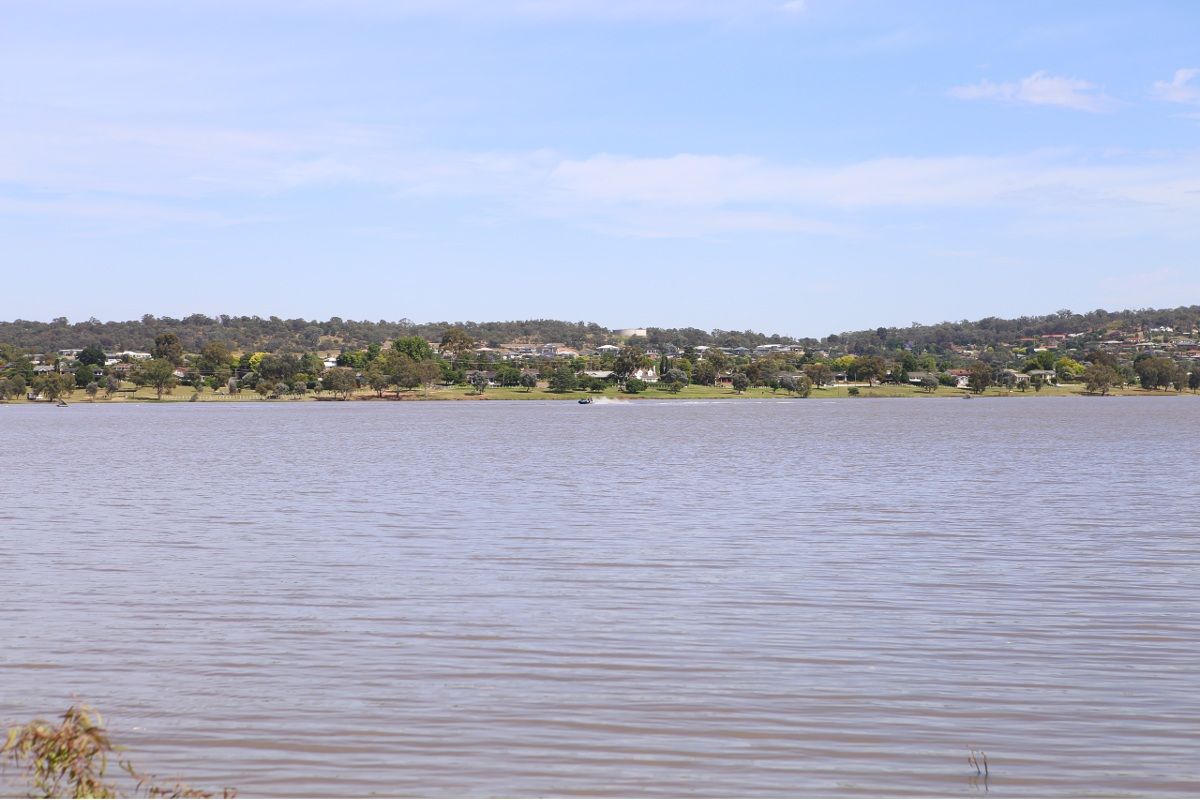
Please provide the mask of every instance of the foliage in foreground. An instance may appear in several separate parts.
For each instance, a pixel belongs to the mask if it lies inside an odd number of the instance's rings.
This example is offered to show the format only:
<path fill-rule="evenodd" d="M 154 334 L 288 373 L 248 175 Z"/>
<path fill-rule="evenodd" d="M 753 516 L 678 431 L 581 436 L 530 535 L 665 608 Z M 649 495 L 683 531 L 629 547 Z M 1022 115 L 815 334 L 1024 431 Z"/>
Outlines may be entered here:
<path fill-rule="evenodd" d="M 42 798 L 114 798 L 123 796 L 117 783 L 107 777 L 111 757 L 116 757 L 118 768 L 134 782 L 134 796 L 153 798 L 208 798 L 214 795 L 179 783 L 160 785 L 154 776 L 139 772 L 128 759 L 120 758 L 121 748 L 112 744 L 99 713 L 85 705 L 71 705 L 58 724 L 39 719 L 10 728 L 0 752 L 0 770 L 17 769 L 23 774 L 27 787 L 27 796 Z M 228 798 L 236 796 L 235 790 L 225 788 L 222 796 Z"/>

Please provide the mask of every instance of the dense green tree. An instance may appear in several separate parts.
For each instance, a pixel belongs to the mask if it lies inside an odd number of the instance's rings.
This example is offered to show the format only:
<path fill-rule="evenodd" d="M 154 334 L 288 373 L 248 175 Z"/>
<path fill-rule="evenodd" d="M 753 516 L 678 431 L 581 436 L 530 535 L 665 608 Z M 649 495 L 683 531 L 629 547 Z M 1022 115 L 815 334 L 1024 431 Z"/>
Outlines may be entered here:
<path fill-rule="evenodd" d="M 395 381 L 393 377 L 386 372 L 381 364 L 377 363 L 373 363 L 364 374 L 364 378 L 368 386 L 377 392 L 377 397 L 382 397 L 385 389 Z"/>
<path fill-rule="evenodd" d="M 988 386 L 992 385 L 994 372 L 991 366 L 983 362 L 977 361 L 972 364 L 969 369 L 968 380 L 968 385 L 971 391 L 976 394 L 982 394 Z"/>
<path fill-rule="evenodd" d="M 750 380 L 744 373 L 738 372 L 731 375 L 731 383 L 734 390 L 740 394 L 750 387 Z"/>
<path fill-rule="evenodd" d="M 155 358 L 138 363 L 131 372 L 136 384 L 149 386 L 155 390 L 157 399 L 161 400 L 164 394 L 169 394 L 178 383 L 172 362 L 164 358 Z"/>
<path fill-rule="evenodd" d="M 95 397 L 99 391 L 100 388 L 99 383 L 93 380 L 85 386 L 85 392 L 88 396 L 90 401 L 94 402 Z"/>
<path fill-rule="evenodd" d="M 579 379 L 579 388 L 591 392 L 603 392 L 609 386 L 609 382 L 602 378 L 590 376 L 584 376 Z"/>
<path fill-rule="evenodd" d="M 326 371 L 321 378 L 321 384 L 326 390 L 340 395 L 345 399 L 349 399 L 350 395 L 357 389 L 357 380 L 354 370 L 346 367 L 336 367 Z"/>
<path fill-rule="evenodd" d="M 73 375 L 51 372 L 37 376 L 33 383 L 33 388 L 38 394 L 51 400 L 60 400 L 70 396 L 75 387 L 75 381 Z"/>
<path fill-rule="evenodd" d="M 97 345 L 90 345 L 82 350 L 76 359 L 82 364 L 93 366 L 104 366 L 107 359 L 105 352 L 102 348 Z"/>
<path fill-rule="evenodd" d="M 696 363 L 693 369 L 691 377 L 691 381 L 698 385 L 705 385 L 710 386 L 715 384 L 717 379 L 717 370 L 712 361 L 706 358 Z"/>
<path fill-rule="evenodd" d="M 432 348 L 422 336 L 404 336 L 393 341 L 392 347 L 395 352 L 404 354 L 414 362 L 418 362 L 433 359 L 435 355 Z"/>
<path fill-rule="evenodd" d="M 1076 380 L 1083 375 L 1085 368 L 1080 362 L 1068 357 L 1061 357 L 1054 362 L 1054 369 L 1060 381 L 1069 382 Z"/>
<path fill-rule="evenodd" d="M 938 389 L 939 383 L 937 378 L 927 373 L 920 380 L 920 387 L 927 393 L 933 393 Z"/>
<path fill-rule="evenodd" d="M 7 365 L 3 367 L 3 373 L 10 377 L 21 376 L 27 385 L 30 383 L 36 375 L 33 363 L 30 359 L 22 355 L 19 355 L 7 361 Z"/>
<path fill-rule="evenodd" d="M 559 393 L 573 391 L 578 387 L 578 379 L 575 372 L 568 367 L 560 367 L 554 371 L 549 380 L 549 387 L 550 391 Z"/>
<path fill-rule="evenodd" d="M 204 344 L 200 352 L 200 366 L 203 371 L 214 372 L 220 369 L 228 370 L 232 361 L 232 354 L 225 341 L 211 341 Z"/>
<path fill-rule="evenodd" d="M 1195 394 L 1200 388 L 1200 367 L 1194 367 L 1189 375 L 1187 385 Z"/>
<path fill-rule="evenodd" d="M 614 363 L 613 371 L 619 382 L 623 383 L 631 376 L 635 375 L 637 371 L 649 367 L 651 363 L 649 359 L 641 348 L 635 346 L 627 345 L 620 350 Z"/>
<path fill-rule="evenodd" d="M 1134 370 L 1138 377 L 1143 389 L 1151 389 L 1166 388 L 1171 385 L 1176 373 L 1176 365 L 1174 361 L 1165 357 L 1155 357 L 1150 356 L 1137 358 L 1134 363 Z"/>
<path fill-rule="evenodd" d="M 1084 357 L 1085 362 L 1093 364 L 1099 364 L 1113 368 L 1115 370 L 1119 365 L 1119 360 L 1115 355 L 1102 351 L 1093 349 L 1087 352 Z M 1053 367 L 1042 367 L 1042 369 L 1050 369 Z"/>
<path fill-rule="evenodd" d="M 730 368 L 732 361 L 731 357 L 721 350 L 714 348 L 710 348 L 704 355 L 703 361 L 711 365 L 714 372 L 714 383 L 721 374 Z M 694 379 L 693 377 L 694 382 L 700 383 Z"/>
<path fill-rule="evenodd" d="M 426 396 L 435 384 L 444 377 L 440 362 L 433 359 L 427 359 L 415 363 L 412 368 L 412 373 L 416 380 L 418 385 L 423 387 L 424 392 Z"/>
<path fill-rule="evenodd" d="M 1088 392 L 1094 394 L 1106 395 L 1111 388 L 1120 384 L 1120 375 L 1113 368 L 1102 363 L 1091 363 L 1085 370 L 1082 376 Z"/>
<path fill-rule="evenodd" d="M 637 394 L 645 391 L 648 386 L 647 382 L 635 377 L 630 377 L 625 380 L 624 390 L 626 393 L 633 394 Z"/>
<path fill-rule="evenodd" d="M 501 386 L 508 387 L 519 386 L 521 377 L 521 372 L 517 367 L 506 364 L 499 366 L 496 370 L 496 383 Z"/>
<path fill-rule="evenodd" d="M 92 365 L 81 364 L 74 372 L 74 377 L 77 388 L 84 388 L 89 383 L 96 379 L 94 373 L 95 369 Z"/>
<path fill-rule="evenodd" d="M 1034 353 L 1025 363 L 1023 367 L 1026 371 L 1035 370 L 1053 370 L 1056 357 L 1054 351 L 1048 350 L 1043 350 Z"/>
<path fill-rule="evenodd" d="M 1177 392 L 1181 392 L 1188 386 L 1188 372 L 1186 368 L 1181 365 L 1176 365 L 1172 372 L 1172 385 Z"/>
<path fill-rule="evenodd" d="M 105 379 L 104 391 L 105 391 L 106 398 L 111 398 L 120 388 L 120 380 L 117 376 L 109 374 Z"/>
<path fill-rule="evenodd" d="M 883 379 L 886 375 L 888 368 L 887 361 L 880 356 L 872 355 L 856 358 L 852 366 L 856 380 L 866 380 L 872 387 L 875 382 Z"/>
<path fill-rule="evenodd" d="M 443 354 L 448 354 L 452 357 L 457 359 L 471 354 L 475 347 L 475 341 L 462 327 L 452 327 L 445 331 L 440 342 L 440 348 Z"/>
<path fill-rule="evenodd" d="M 677 367 L 673 367 L 664 374 L 660 376 L 660 380 L 666 383 L 672 392 L 677 393 L 689 384 L 689 376 L 685 371 Z"/>
<path fill-rule="evenodd" d="M 519 383 L 527 392 L 530 391 L 537 386 L 537 378 L 533 373 L 527 372 L 523 372 L 520 377 Z"/>
<path fill-rule="evenodd" d="M 367 355 L 365 351 L 344 351 L 337 356 L 336 363 L 338 367 L 350 368 L 357 371 L 365 369 L 367 365 Z"/>
<path fill-rule="evenodd" d="M 805 366 L 804 370 L 817 387 L 824 387 L 833 381 L 833 372 L 828 364 L 819 362 L 811 364 Z"/>
<path fill-rule="evenodd" d="M 155 337 L 153 351 L 154 359 L 167 361 L 174 367 L 182 366 L 183 362 L 183 348 L 178 335 L 172 332 L 164 332 Z"/>
<path fill-rule="evenodd" d="M 261 359 L 256 370 L 261 377 L 269 381 L 288 381 L 301 372 L 300 360 L 295 354 L 285 353 L 281 354 L 267 354 Z"/>
<path fill-rule="evenodd" d="M 475 390 L 478 395 L 483 395 L 488 387 L 489 381 L 487 374 L 481 371 L 477 371 L 470 374 L 468 381 Z"/>

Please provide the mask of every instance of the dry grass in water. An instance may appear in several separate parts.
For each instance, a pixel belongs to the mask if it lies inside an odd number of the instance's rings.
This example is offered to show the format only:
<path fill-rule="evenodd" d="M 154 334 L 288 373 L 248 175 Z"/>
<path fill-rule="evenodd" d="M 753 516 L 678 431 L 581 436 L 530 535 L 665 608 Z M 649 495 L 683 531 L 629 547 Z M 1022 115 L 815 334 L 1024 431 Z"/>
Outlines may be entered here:
<path fill-rule="evenodd" d="M 180 783 L 161 785 L 154 776 L 139 772 L 128 759 L 119 757 L 122 749 L 111 742 L 100 714 L 86 705 L 72 705 L 57 724 L 39 719 L 10 728 L 0 752 L 0 770 L 14 768 L 21 771 L 26 780 L 28 797 L 57 798 L 114 798 L 123 796 L 118 785 L 107 777 L 111 757 L 121 771 L 134 782 L 134 796 L 153 798 L 208 798 L 214 795 Z M 225 788 L 222 797 L 229 798 L 236 796 L 235 790 Z"/>

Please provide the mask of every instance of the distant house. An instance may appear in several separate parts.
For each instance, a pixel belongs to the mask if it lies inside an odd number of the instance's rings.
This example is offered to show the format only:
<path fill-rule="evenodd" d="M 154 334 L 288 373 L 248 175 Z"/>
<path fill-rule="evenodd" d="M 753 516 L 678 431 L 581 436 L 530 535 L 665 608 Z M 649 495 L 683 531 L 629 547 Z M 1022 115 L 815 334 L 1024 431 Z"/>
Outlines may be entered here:
<path fill-rule="evenodd" d="M 657 370 L 653 367 L 643 368 L 636 370 L 632 376 L 647 383 L 654 383 L 658 382 L 658 377 Z"/>
<path fill-rule="evenodd" d="M 1040 377 L 1044 382 L 1051 383 L 1055 382 L 1057 379 L 1057 375 L 1056 370 L 1051 369 L 1049 370 L 1031 370 L 1028 374 L 1031 380 L 1036 379 Z"/>
<path fill-rule="evenodd" d="M 597 347 L 596 352 L 602 355 L 615 355 L 620 351 L 620 347 L 609 344 L 605 344 Z"/>
<path fill-rule="evenodd" d="M 652 367 L 650 368 L 642 368 L 633 372 L 630 377 L 639 379 L 648 383 L 654 383 L 658 381 L 657 371 Z M 612 380 L 616 378 L 615 372 L 608 370 L 588 370 L 581 373 L 581 375 L 591 378 L 598 378 L 604 380 Z"/>
<path fill-rule="evenodd" d="M 1011 377 L 1015 386 L 1016 385 L 1027 384 L 1031 382 L 1031 374 L 1022 373 L 1012 369 L 1006 369 L 1002 371 L 1003 375 Z"/>
<path fill-rule="evenodd" d="M 953 369 L 948 373 L 955 379 L 955 388 L 967 388 L 969 384 L 970 374 L 968 370 L 962 369 Z"/>

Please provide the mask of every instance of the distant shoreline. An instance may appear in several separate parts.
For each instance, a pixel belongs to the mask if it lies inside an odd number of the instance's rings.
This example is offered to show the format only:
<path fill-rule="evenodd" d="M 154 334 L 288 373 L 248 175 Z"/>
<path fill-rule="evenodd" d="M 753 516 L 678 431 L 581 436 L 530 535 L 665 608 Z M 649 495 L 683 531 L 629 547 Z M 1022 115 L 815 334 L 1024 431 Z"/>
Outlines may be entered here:
<path fill-rule="evenodd" d="M 152 390 L 144 388 L 134 392 L 124 391 L 111 398 L 99 396 L 92 400 L 81 390 L 76 390 L 67 400 L 69 405 L 122 405 L 126 404 L 231 403 L 251 404 L 338 403 L 449 402 L 522 401 L 532 400 L 570 402 L 585 398 L 614 402 L 724 400 L 787 400 L 801 402 L 805 400 L 936 399 L 975 399 L 1053 397 L 1143 397 L 1148 398 L 1190 396 L 1200 398 L 1200 394 L 1189 391 L 1149 390 L 1133 387 L 1112 390 L 1105 396 L 1088 394 L 1081 385 L 1048 386 L 1039 392 L 1031 388 L 1024 392 L 991 387 L 981 394 L 943 387 L 937 391 L 927 392 L 917 387 L 886 384 L 871 387 L 840 384 L 823 388 L 814 388 L 807 398 L 780 390 L 775 392 L 759 387 L 737 393 L 727 387 L 689 386 L 676 393 L 652 388 L 637 394 L 628 394 L 612 388 L 604 392 L 579 391 L 556 393 L 541 388 L 528 391 L 519 388 L 499 387 L 490 388 L 481 395 L 465 387 L 439 387 L 427 395 L 421 391 L 398 393 L 387 391 L 382 398 L 370 390 L 360 390 L 348 399 L 327 395 L 308 395 L 297 397 L 264 398 L 248 391 L 233 395 L 207 390 L 197 395 L 187 387 L 177 388 L 174 393 L 158 399 Z M 0 403 L 0 407 L 7 405 L 56 405 L 56 401 L 19 398 Z"/>

